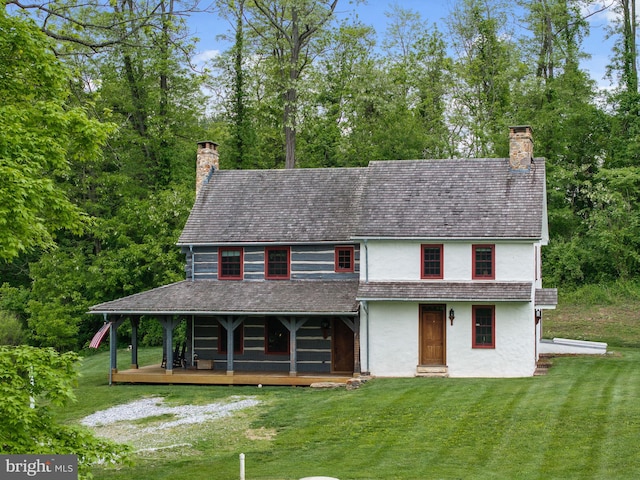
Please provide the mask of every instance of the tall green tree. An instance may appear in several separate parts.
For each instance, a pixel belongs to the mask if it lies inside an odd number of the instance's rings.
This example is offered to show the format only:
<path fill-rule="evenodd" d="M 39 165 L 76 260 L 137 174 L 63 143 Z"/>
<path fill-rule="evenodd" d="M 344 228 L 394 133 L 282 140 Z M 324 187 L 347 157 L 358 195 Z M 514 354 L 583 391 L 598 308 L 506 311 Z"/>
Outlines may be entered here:
<path fill-rule="evenodd" d="M 174 1 L 159 0 L 153 3 L 121 1 L 108 3 L 88 2 L 81 6 L 58 2 L 47 7 L 64 13 L 42 27 L 58 41 L 48 40 L 33 26 L 36 36 L 54 47 L 60 57 L 75 74 L 59 80 L 67 102 L 99 126 L 98 120 L 106 120 L 119 127 L 107 137 L 107 132 L 75 129 L 69 136 L 58 135 L 52 142 L 47 135 L 57 136 L 53 129 L 43 136 L 42 153 L 59 142 L 67 142 L 75 155 L 75 143 L 85 142 L 76 157 L 66 158 L 63 191 L 90 219 L 82 232 L 56 232 L 57 251 L 30 259 L 30 289 L 25 311 L 29 342 L 41 346 L 53 346 L 60 350 L 81 348 L 94 329 L 97 319 L 84 315 L 88 305 L 176 280 L 184 275 L 182 266 L 184 259 L 174 246 L 192 203 L 196 141 L 208 137 L 200 120 L 205 103 L 200 88 L 202 77 L 188 67 L 193 43 L 184 39 L 186 28 Z M 75 26 L 87 23 L 94 27 L 78 32 L 79 38 L 68 39 L 61 32 L 73 33 Z M 30 138 L 30 150 L 41 143 Z M 44 180 L 54 178 L 44 167 Z M 39 79 L 37 71 L 26 78 Z"/>
<path fill-rule="evenodd" d="M 61 354 L 52 349 L 41 349 L 24 346 L 16 347 L 0 346 L 0 395 L 3 400 L 0 404 L 0 454 L 74 454 L 78 456 L 78 478 L 82 480 L 92 478 L 90 465 L 100 462 L 111 462 L 119 464 L 126 462 L 129 449 L 125 446 L 96 437 L 87 428 L 60 424 L 54 420 L 48 405 L 63 406 L 75 400 L 73 389 L 77 380 L 76 365 L 79 357 L 72 352 Z"/>
<path fill-rule="evenodd" d="M 451 101 L 454 111 L 449 120 L 458 134 L 457 143 L 462 157 L 505 156 L 507 149 L 504 139 L 504 133 L 512 121 L 511 109 L 513 102 L 511 96 L 512 86 L 524 76 L 525 71 L 509 28 L 507 11 L 498 0 L 462 0 L 457 3 L 448 20 L 450 38 L 456 54 L 455 67 L 456 80 Z"/>
<path fill-rule="evenodd" d="M 252 34 L 245 22 L 245 10 L 248 0 L 218 0 L 217 4 L 219 15 L 227 20 L 233 29 L 232 34 L 225 37 L 232 45 L 231 49 L 217 56 L 214 61 L 215 74 L 210 81 L 211 87 L 221 92 L 223 111 L 222 117 L 228 127 L 228 137 L 220 138 L 225 164 L 229 169 L 258 168 L 263 162 L 259 155 L 261 139 L 257 134 L 258 126 L 256 119 L 258 112 L 254 106 L 260 102 L 252 93 L 260 90 L 261 76 L 258 72 L 260 61 L 254 62 L 258 58 L 256 50 L 253 46 Z"/>
<path fill-rule="evenodd" d="M 390 21 L 383 43 L 386 58 L 382 63 L 392 82 L 400 87 L 401 98 L 399 107 L 406 111 L 409 128 L 400 127 L 398 133 L 405 131 L 405 135 L 398 138 L 399 142 L 410 145 L 412 137 L 416 143 L 412 158 L 441 158 L 452 156 L 450 137 L 446 114 L 448 93 L 452 86 L 452 60 L 447 54 L 444 38 L 435 26 L 431 27 L 415 12 L 394 5 L 387 15 Z M 407 158 L 406 153 L 398 158 Z"/>
<path fill-rule="evenodd" d="M 56 235 L 63 229 L 78 233 L 88 227 L 88 219 L 79 206 L 70 200 L 65 182 L 72 173 L 71 166 L 84 164 L 98 157 L 112 127 L 89 117 L 85 108 L 69 106 L 69 73 L 52 52 L 52 44 L 30 19 L 8 15 L 4 8 L 0 8 L 0 132 L 0 217 L 0 260 L 9 260 L 37 248 L 50 249 L 55 245 Z"/>
<path fill-rule="evenodd" d="M 528 70 L 526 81 L 520 83 L 516 92 L 519 100 L 514 106 L 516 123 L 530 123 L 534 125 L 535 155 L 547 158 L 548 199 L 550 230 L 553 239 L 545 250 L 545 279 L 555 285 L 577 284 L 592 276 L 592 269 L 585 260 L 594 254 L 588 252 L 593 242 L 586 242 L 585 235 L 589 229 L 588 217 L 593 207 L 590 191 L 606 150 L 608 134 L 608 116 L 596 104 L 597 89 L 595 83 L 580 66 L 580 62 L 586 55 L 583 50 L 582 41 L 588 34 L 588 24 L 583 16 L 583 3 L 579 0 L 538 0 L 520 2 L 524 15 L 520 24 L 527 27 L 527 35 L 521 39 L 522 51 L 530 61 L 526 62 Z"/>
<path fill-rule="evenodd" d="M 610 34 L 616 39 L 612 61 L 608 68 L 609 77 L 618 85 L 610 97 L 615 112 L 612 129 L 612 141 L 608 165 L 613 167 L 640 166 L 640 94 L 638 90 L 638 79 L 637 22 L 636 0 L 616 0 L 614 10 L 617 14 L 617 20 L 613 23 Z"/>
<path fill-rule="evenodd" d="M 272 78 L 274 79 L 281 98 L 282 123 L 284 139 L 285 168 L 294 168 L 296 163 L 296 142 L 298 127 L 299 84 L 302 74 L 318 53 L 323 50 L 326 37 L 324 33 L 336 8 L 338 0 L 252 0 L 247 15 L 250 25 L 260 40 L 262 49 L 271 53 L 273 62 Z"/>

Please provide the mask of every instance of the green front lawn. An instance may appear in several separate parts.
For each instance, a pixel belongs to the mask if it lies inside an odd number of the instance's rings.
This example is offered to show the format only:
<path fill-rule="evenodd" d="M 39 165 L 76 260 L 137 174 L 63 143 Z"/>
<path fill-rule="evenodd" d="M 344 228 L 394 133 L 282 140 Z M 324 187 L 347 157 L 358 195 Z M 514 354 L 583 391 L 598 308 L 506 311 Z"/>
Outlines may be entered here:
<path fill-rule="evenodd" d="M 355 391 L 279 387 L 275 388 L 183 386 L 106 386 L 108 358 L 106 353 L 85 360 L 78 403 L 60 415 L 71 422 L 92 411 L 151 395 L 163 396 L 172 404 L 205 404 L 234 395 L 253 395 L 264 402 L 259 407 L 182 430 L 179 443 L 188 445 L 134 455 L 134 465 L 119 470 L 95 467 L 95 479 L 169 479 L 173 480 L 238 479 L 238 455 L 245 452 L 247 479 L 295 479 L 320 474 L 344 479 L 626 479 L 640 476 L 640 350 L 621 349 L 605 358 L 557 358 L 548 376 L 518 379 L 375 379 Z M 147 353 L 154 359 L 158 351 Z"/>

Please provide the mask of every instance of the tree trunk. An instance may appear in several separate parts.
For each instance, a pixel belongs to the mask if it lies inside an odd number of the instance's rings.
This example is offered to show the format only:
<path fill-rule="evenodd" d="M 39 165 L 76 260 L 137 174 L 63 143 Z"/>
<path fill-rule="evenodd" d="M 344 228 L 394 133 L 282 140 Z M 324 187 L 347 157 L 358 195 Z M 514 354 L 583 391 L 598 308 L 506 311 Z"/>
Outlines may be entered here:
<path fill-rule="evenodd" d="M 296 144 L 296 112 L 295 108 L 297 99 L 297 90 L 294 88 L 290 88 L 286 93 L 285 97 L 284 116 L 283 120 L 284 122 L 285 148 L 285 168 L 290 169 L 295 168 L 295 164 L 296 160 L 295 156 Z"/>

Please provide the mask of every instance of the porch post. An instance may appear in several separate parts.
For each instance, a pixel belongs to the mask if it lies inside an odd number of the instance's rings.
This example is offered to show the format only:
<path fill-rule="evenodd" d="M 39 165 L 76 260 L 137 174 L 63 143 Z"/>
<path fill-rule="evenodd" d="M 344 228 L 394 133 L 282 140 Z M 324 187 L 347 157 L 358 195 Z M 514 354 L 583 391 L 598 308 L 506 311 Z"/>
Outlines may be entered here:
<path fill-rule="evenodd" d="M 234 343 L 235 329 L 241 324 L 245 317 L 239 317 L 234 320 L 235 317 L 229 316 L 224 319 L 219 319 L 219 321 L 226 330 L 227 338 L 227 372 L 226 370 L 227 375 L 233 375 L 234 373 L 233 362 L 234 364 Z"/>
<path fill-rule="evenodd" d="M 360 318 L 358 313 L 354 319 L 354 376 L 359 377 L 361 374 L 360 346 Z"/>
<path fill-rule="evenodd" d="M 138 340 L 137 335 L 140 317 L 136 316 L 132 316 L 130 319 L 132 331 L 131 335 L 131 339 L 132 343 L 131 344 L 132 348 L 131 355 L 131 369 L 138 369 Z"/>
<path fill-rule="evenodd" d="M 165 374 L 173 374 L 173 331 L 171 317 L 164 317 L 164 324 L 163 326 L 166 340 L 165 344 L 166 352 L 166 361 Z"/>
<path fill-rule="evenodd" d="M 286 326 L 290 333 L 290 344 L 289 348 L 290 352 L 290 376 L 297 376 L 297 330 L 307 321 L 306 317 L 296 321 L 293 317 L 289 319 L 281 318 L 278 319 Z"/>
<path fill-rule="evenodd" d="M 165 372 L 168 376 L 173 374 L 173 331 L 176 325 L 179 323 L 180 319 L 177 319 L 172 316 L 165 316 L 158 319 L 162 323 L 164 332 L 164 338 L 166 339 L 164 348 L 165 348 L 166 365 Z"/>
<path fill-rule="evenodd" d="M 116 333 L 117 328 L 115 323 L 111 323 L 110 332 L 110 373 L 117 373 L 117 331 Z"/>
<path fill-rule="evenodd" d="M 117 373 L 117 330 L 118 326 L 122 323 L 123 319 L 121 317 L 117 317 L 111 321 L 110 334 L 110 384 L 113 382 L 111 377 L 113 373 Z M 105 313 L 105 320 L 107 318 Z"/>
<path fill-rule="evenodd" d="M 228 319 L 225 321 L 225 325 L 227 337 L 227 359 L 226 363 L 227 367 L 226 374 L 229 375 L 233 375 L 234 371 L 234 364 L 233 366 L 234 358 L 234 331 L 232 319 Z"/>

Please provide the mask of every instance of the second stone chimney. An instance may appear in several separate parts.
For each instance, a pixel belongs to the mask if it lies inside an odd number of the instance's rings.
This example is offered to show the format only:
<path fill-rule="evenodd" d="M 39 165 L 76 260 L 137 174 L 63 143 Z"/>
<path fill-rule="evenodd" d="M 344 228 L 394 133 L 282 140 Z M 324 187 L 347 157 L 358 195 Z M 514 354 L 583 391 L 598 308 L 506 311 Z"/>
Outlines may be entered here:
<path fill-rule="evenodd" d="M 533 147 L 532 128 L 529 126 L 514 126 L 509 128 L 510 156 L 510 169 L 513 171 L 527 171 L 530 169 L 533 156 Z"/>
<path fill-rule="evenodd" d="M 210 176 L 214 171 L 219 169 L 219 161 L 218 144 L 211 141 L 202 141 L 197 143 L 196 174 L 196 197 L 203 186 L 208 180 Z"/>

